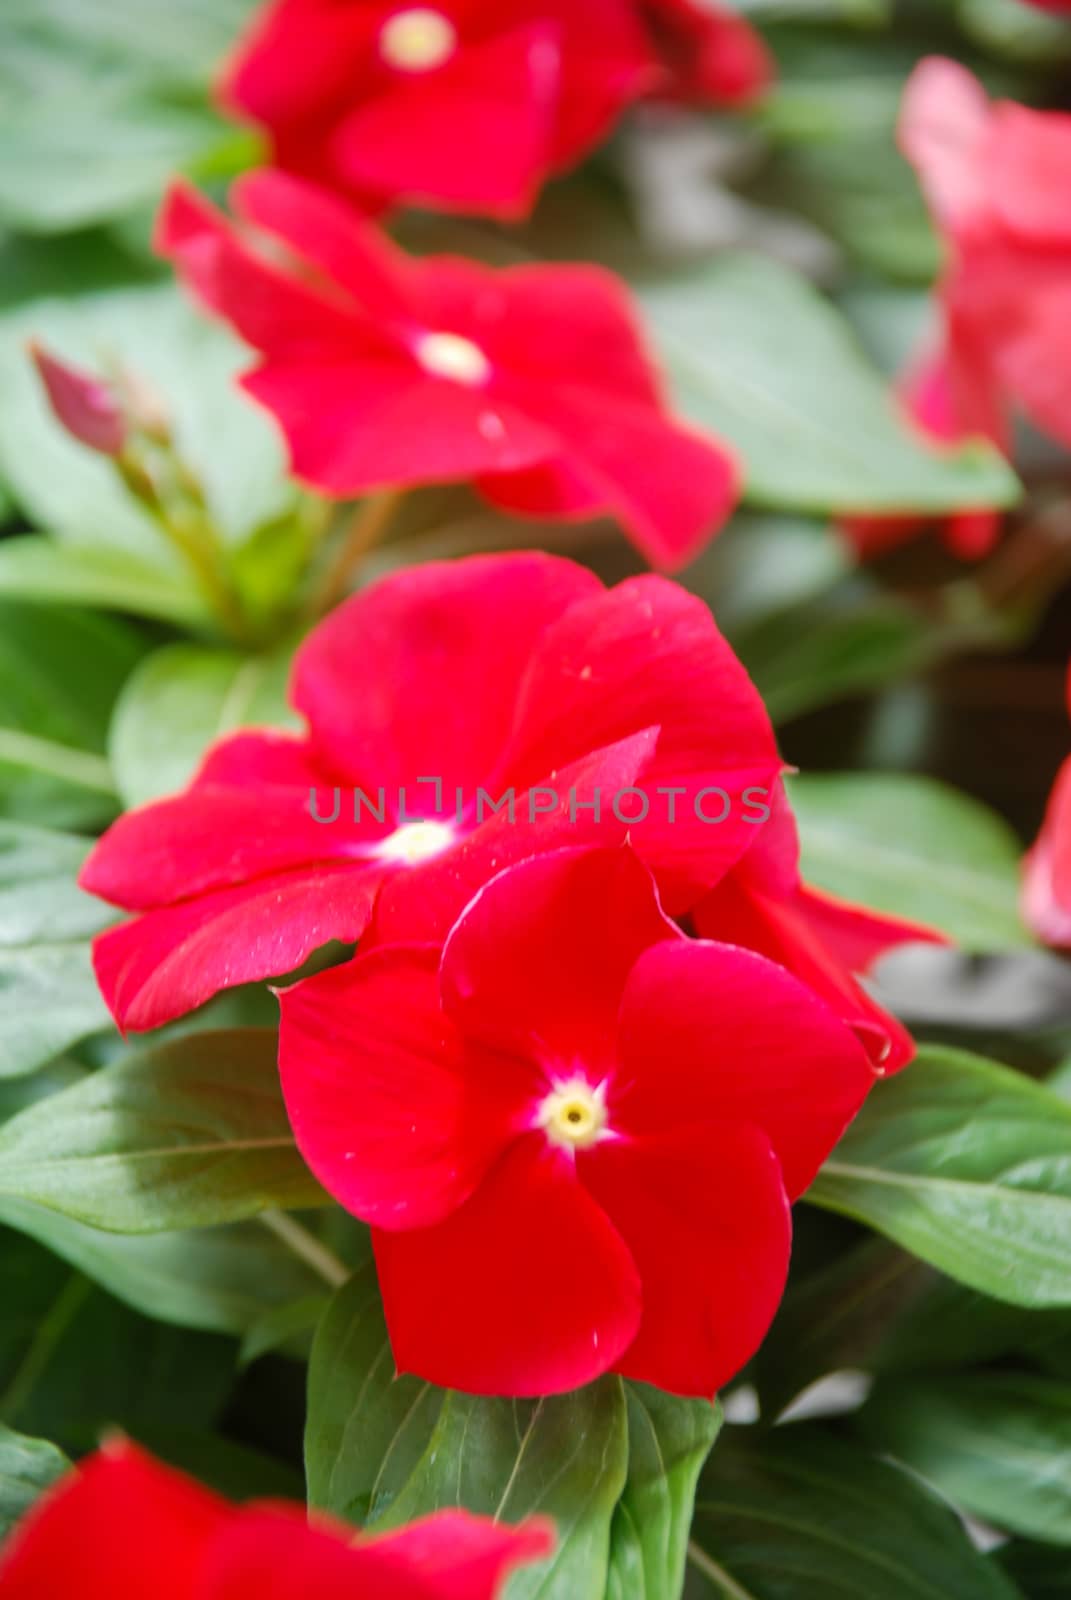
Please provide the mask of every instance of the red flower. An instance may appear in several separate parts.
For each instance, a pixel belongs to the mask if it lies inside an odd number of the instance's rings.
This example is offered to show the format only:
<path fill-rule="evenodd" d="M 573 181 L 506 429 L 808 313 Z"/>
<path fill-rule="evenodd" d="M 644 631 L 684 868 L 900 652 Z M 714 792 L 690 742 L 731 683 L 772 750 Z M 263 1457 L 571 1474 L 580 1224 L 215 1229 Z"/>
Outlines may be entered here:
<path fill-rule="evenodd" d="M 1039 939 L 1052 946 L 1071 948 L 1071 757 L 1060 768 L 1049 802 L 1041 831 L 1025 862 L 1022 910 L 1024 919 Z M 1068 674 L 1068 706 L 1071 711 L 1071 673 Z"/>
<path fill-rule="evenodd" d="M 89 449 L 111 457 L 120 456 L 126 442 L 128 427 L 122 404 L 113 387 L 91 374 L 56 359 L 41 345 L 35 342 L 30 344 L 30 353 L 42 382 L 53 414 L 68 433 Z"/>
<path fill-rule="evenodd" d="M 512 1568 L 548 1554 L 554 1544 L 550 1524 L 536 1518 L 513 1527 L 462 1512 L 443 1512 L 386 1536 L 354 1539 L 354 1529 L 323 1520 L 310 1524 L 301 1508 L 271 1503 L 235 1507 L 123 1441 L 110 1444 L 71 1473 L 33 1509 L 5 1546 L 0 1561 L 0 1591 L 6 1600 L 49 1600 L 76 1593 L 84 1600 L 300 1600 L 353 1600 L 357 1595 L 395 1600 L 494 1600 Z"/>
<path fill-rule="evenodd" d="M 944 325 L 942 348 L 910 385 L 909 404 L 918 419 L 943 441 L 982 434 L 1010 453 L 1013 416 L 1021 412 L 1038 430 L 1071 447 L 1071 224 L 1067 201 L 1071 176 L 1071 115 L 1035 111 L 1007 101 L 992 103 L 967 69 L 949 60 L 930 58 L 917 68 L 907 87 L 901 123 L 901 145 L 919 173 L 948 255 L 940 293 Z M 950 542 L 959 555 L 986 554 L 999 530 L 999 513 L 975 507 L 951 524 Z M 902 534 L 918 531 L 918 518 L 900 522 Z M 881 524 L 869 518 L 861 525 L 863 539 L 877 527 Z"/>
<path fill-rule="evenodd" d="M 230 108 L 267 128 L 276 165 L 348 192 L 370 210 L 406 200 L 515 218 L 528 212 L 548 175 L 570 168 L 603 138 L 626 106 L 649 93 L 739 104 L 759 94 L 770 77 L 767 56 L 751 29 L 719 5 L 709 9 L 693 0 L 439 0 L 431 6 L 400 0 L 278 0 L 261 14 L 228 73 L 221 93 Z"/>
<path fill-rule="evenodd" d="M 612 275 L 592 267 L 543 266 L 497 271 L 456 258 L 411 259 L 330 197 L 277 173 L 260 172 L 238 184 L 235 199 L 242 217 L 283 241 L 292 254 L 283 265 L 270 261 L 187 186 L 173 188 L 160 221 L 158 244 L 209 308 L 226 317 L 263 358 L 243 386 L 275 415 L 287 438 L 296 474 L 329 495 L 348 496 L 385 486 L 472 480 L 486 500 L 508 510 L 548 517 L 587 517 L 604 512 L 617 516 L 654 564 L 677 567 L 694 555 L 724 521 L 738 496 L 738 470 L 726 449 L 693 433 L 668 415 L 624 290 Z"/>
<path fill-rule="evenodd" d="M 420 946 L 380 948 L 283 992 L 280 1067 L 294 1135 L 313 1171 L 344 1206 L 371 1223 L 387 1320 L 397 1367 L 439 1384 L 479 1393 L 538 1394 L 570 1390 L 611 1369 L 680 1394 L 710 1396 L 753 1355 L 784 1290 L 790 1243 L 789 1202 L 804 1191 L 875 1080 L 851 1030 L 794 977 L 750 951 L 686 939 L 661 912 L 650 876 L 627 847 L 613 851 L 564 850 L 508 869 L 488 884 L 463 913 L 442 952 Z"/>
<path fill-rule="evenodd" d="M 702 603 L 668 580 L 646 575 L 607 592 L 591 573 L 563 559 L 522 554 L 426 565 L 388 577 L 344 604 L 311 634 L 296 657 L 290 695 L 310 728 L 305 737 L 269 732 L 242 732 L 217 744 L 188 791 L 121 817 L 94 849 L 82 874 L 83 887 L 140 916 L 98 937 L 94 957 L 101 988 L 121 1028 L 144 1030 L 182 1014 L 228 986 L 289 973 L 327 941 L 360 938 L 377 895 L 380 937 L 441 941 L 472 894 L 505 864 L 570 843 L 618 841 L 627 834 L 655 871 L 672 911 L 687 910 L 748 849 L 780 765 L 762 702 Z M 490 811 L 513 790 L 515 805 Z"/>
<path fill-rule="evenodd" d="M 823 999 L 857 1035 L 877 1073 L 885 1076 L 903 1069 L 915 1056 L 915 1043 L 901 1023 L 881 1007 L 858 981 L 882 954 L 906 942 L 948 942 L 944 935 L 925 926 L 870 911 L 807 886 L 800 877 L 798 836 L 788 802 L 781 790 L 771 819 L 743 859 L 697 907 L 693 919 L 697 934 L 752 949 L 785 967 Z"/>

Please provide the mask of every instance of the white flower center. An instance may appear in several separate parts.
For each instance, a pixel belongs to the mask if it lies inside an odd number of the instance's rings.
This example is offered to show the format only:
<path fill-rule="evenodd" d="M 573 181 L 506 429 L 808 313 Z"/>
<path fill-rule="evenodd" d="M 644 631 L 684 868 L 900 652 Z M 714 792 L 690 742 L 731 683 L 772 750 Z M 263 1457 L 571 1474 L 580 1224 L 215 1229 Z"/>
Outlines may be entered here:
<path fill-rule="evenodd" d="M 567 1081 L 558 1083 L 542 1102 L 536 1117 L 536 1124 L 553 1144 L 570 1151 L 590 1148 L 605 1136 L 608 1117 L 605 1082 L 594 1087 L 585 1077 L 577 1076 Z"/>
<path fill-rule="evenodd" d="M 491 373 L 491 365 L 486 355 L 474 342 L 462 336 L 447 332 L 430 332 L 421 337 L 416 346 L 416 358 L 428 374 L 475 388 L 486 382 Z"/>
<path fill-rule="evenodd" d="M 449 18 L 433 8 L 418 7 L 397 12 L 387 19 L 380 32 L 380 52 L 387 64 L 397 70 L 419 73 L 432 71 L 444 65 L 455 53 L 458 41 L 456 28 Z"/>
<path fill-rule="evenodd" d="M 402 825 L 376 846 L 376 854 L 383 859 L 413 865 L 440 854 L 454 842 L 454 831 L 448 824 L 435 821 L 423 821 Z"/>

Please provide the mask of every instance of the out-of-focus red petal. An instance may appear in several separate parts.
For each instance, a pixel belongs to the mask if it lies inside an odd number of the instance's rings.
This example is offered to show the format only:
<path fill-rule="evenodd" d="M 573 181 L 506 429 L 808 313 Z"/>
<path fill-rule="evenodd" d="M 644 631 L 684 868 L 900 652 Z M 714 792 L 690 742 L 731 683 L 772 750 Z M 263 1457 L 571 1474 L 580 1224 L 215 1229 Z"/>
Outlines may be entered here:
<path fill-rule="evenodd" d="M 6 1600 L 48 1600 L 77 1594 L 85 1600 L 186 1600 L 199 1592 L 206 1550 L 237 1514 L 226 1503 L 184 1477 L 156 1463 L 130 1444 L 116 1441 L 75 1469 L 37 1503 L 0 1552 L 0 1591 Z"/>
<path fill-rule="evenodd" d="M 210 892 L 195 899 L 152 911 L 99 935 L 93 946 L 94 967 L 100 989 L 120 1029 L 140 1032 L 157 1027 L 198 1007 L 221 990 L 294 972 L 315 950 L 334 940 L 353 944 L 366 928 L 384 866 L 357 864 L 303 868 Z"/>
<path fill-rule="evenodd" d="M 385 1575 L 394 1563 L 433 1582 L 438 1600 L 491 1600 L 503 1578 L 517 1565 L 550 1555 L 555 1545 L 554 1525 L 548 1519 L 532 1516 L 516 1526 L 458 1511 L 444 1511 L 417 1521 L 393 1533 L 358 1543 L 363 1554 L 375 1553 Z"/>
<path fill-rule="evenodd" d="M 642 951 L 658 941 L 683 937 L 660 910 L 651 876 L 628 848 L 613 850 L 567 850 L 543 855 L 513 867 L 489 883 L 468 906 L 449 937 L 442 958 L 443 1007 L 467 1035 L 569 1069 L 573 1061 L 608 1067 L 613 1058 L 618 1013 L 628 975 Z"/>
<path fill-rule="evenodd" d="M 794 1201 L 807 1187 L 874 1085 L 868 1057 L 851 1031 L 826 1004 L 787 971 L 754 952 L 725 944 L 688 941 L 656 945 L 640 957 L 626 988 L 620 1022 L 621 1083 L 611 1087 L 611 1122 L 638 1136 L 696 1126 L 701 1121 L 745 1122 L 761 1129 L 770 1140 L 783 1172 L 786 1190 Z"/>
<path fill-rule="evenodd" d="M 332 134 L 330 145 L 337 166 L 356 187 L 389 197 L 508 217 L 524 216 L 530 209 L 549 166 L 561 72 L 560 30 L 554 23 L 538 19 L 526 26 L 473 43 L 438 72 L 393 83 L 389 91 L 355 104 Z"/>
<path fill-rule="evenodd" d="M 791 1215 L 778 1163 L 767 1137 L 756 1128 L 744 1125 L 694 1123 L 677 1131 L 601 1143 L 577 1158 L 581 1179 L 620 1230 L 639 1268 L 644 1309 L 637 1337 L 616 1365 L 624 1375 L 682 1395 L 711 1398 L 754 1355 L 772 1320 L 784 1290 L 791 1243 Z"/>
<path fill-rule="evenodd" d="M 415 784 L 421 775 L 443 781 L 445 809 L 454 810 L 456 785 L 466 787 L 466 800 L 475 800 L 474 786 L 495 781 L 512 722 L 519 682 L 541 635 L 571 604 L 603 591 L 597 578 L 573 562 L 537 553 L 506 557 L 477 557 L 456 563 L 428 563 L 385 578 L 340 606 L 309 637 L 295 657 L 292 700 L 309 721 L 316 750 L 330 770 L 350 773 L 352 781 L 393 788 L 410 785 L 409 811 L 416 814 L 421 793 L 434 800 L 434 788 Z"/>
<path fill-rule="evenodd" d="M 900 144 L 904 153 L 918 171 L 931 208 L 941 223 L 956 227 L 970 223 L 986 205 L 987 169 L 992 122 L 991 106 L 983 87 L 966 67 L 944 57 L 928 57 L 917 66 L 906 87 L 900 118 Z"/>
<path fill-rule="evenodd" d="M 1047 809 L 1042 829 L 1037 840 L 1025 859 L 1022 908 L 1025 922 L 1042 941 L 1056 947 L 1071 947 L 1071 758 L 1060 769 Z"/>
<path fill-rule="evenodd" d="M 439 950 L 394 948 L 374 952 L 301 982 L 281 994 L 280 1073 L 289 1116 L 299 1148 L 316 1176 L 345 1207 L 363 1219 L 387 1229 L 423 1228 L 440 1221 L 464 1202 L 515 1134 L 523 1130 L 540 1089 L 539 1075 L 524 1064 L 465 1040 L 443 1011 L 439 995 Z"/>
<path fill-rule="evenodd" d="M 658 92 L 666 98 L 702 104 L 747 105 L 769 86 L 774 74 L 773 61 L 757 32 L 742 18 L 716 0 L 641 0 L 641 9 L 647 14 L 664 61 L 665 75 Z"/>
<path fill-rule="evenodd" d="M 640 1321 L 640 1283 L 632 1257 L 605 1213 L 580 1184 L 570 1158 L 549 1148 L 541 1133 L 519 1140 L 493 1169 L 468 1202 L 440 1226 L 403 1233 L 374 1232 L 375 1251 L 391 1343 L 398 1370 L 472 1393 L 529 1396 L 569 1392 L 615 1367 L 634 1337 Z"/>

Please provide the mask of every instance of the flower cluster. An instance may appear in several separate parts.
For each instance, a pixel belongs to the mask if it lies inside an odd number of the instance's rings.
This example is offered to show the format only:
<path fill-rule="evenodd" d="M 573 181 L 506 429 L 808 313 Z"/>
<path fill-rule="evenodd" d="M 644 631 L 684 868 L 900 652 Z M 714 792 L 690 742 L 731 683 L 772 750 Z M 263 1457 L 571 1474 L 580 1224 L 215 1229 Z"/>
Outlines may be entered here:
<path fill-rule="evenodd" d="M 0 1591 L 6 1600 L 40 1600 L 77 1590 L 88 1600 L 141 1600 L 150 1595 L 166 1595 L 168 1600 L 295 1600 L 309 1595 L 324 1600 L 362 1595 L 404 1600 L 496 1600 L 511 1570 L 548 1554 L 553 1544 L 550 1526 L 536 1518 L 514 1527 L 460 1512 L 444 1512 L 379 1538 L 354 1538 L 353 1529 L 322 1519 L 310 1524 L 303 1509 L 272 1502 L 235 1507 L 124 1442 L 116 1440 L 83 1464 L 37 1505 L 4 1548 L 0 1563 Z"/>
<path fill-rule="evenodd" d="M 754 31 L 724 6 L 704 0 L 462 0 L 412 5 L 405 0 L 277 0 L 256 22 L 221 86 L 224 103 L 268 130 L 274 164 L 354 197 L 363 210 L 380 210 L 401 200 L 511 218 L 526 213 L 549 176 L 573 166 L 606 135 L 625 106 L 650 96 L 701 103 L 744 104 L 763 89 L 770 75 L 768 58 Z"/>
<path fill-rule="evenodd" d="M 942 327 L 938 344 L 913 365 L 902 384 L 910 414 L 936 439 L 947 442 L 980 434 L 1010 454 L 1013 421 L 1019 413 L 1044 434 L 1066 446 L 1071 445 L 1071 237 L 1067 201 L 1071 183 L 1071 115 L 1033 110 L 1005 100 L 994 104 L 968 69 L 950 60 L 932 57 L 918 66 L 907 87 L 901 121 L 901 147 L 918 172 L 947 255 L 939 296 Z M 946 539 L 955 553 L 967 558 L 983 555 L 992 547 L 1001 526 L 998 511 L 969 507 L 946 522 Z M 919 530 L 918 519 L 856 518 L 848 527 L 865 553 L 876 551 Z"/>
<path fill-rule="evenodd" d="M 298 651 L 291 692 L 307 733 L 240 732 L 215 745 L 188 791 L 122 817 L 89 856 L 82 884 L 137 915 L 96 940 L 100 986 L 122 1028 L 153 1028 L 236 983 L 284 975 L 329 940 L 362 941 L 357 957 L 282 993 L 281 1075 L 298 1145 L 327 1188 L 373 1228 L 389 1328 L 399 1367 L 468 1391 L 535 1395 L 570 1388 L 613 1369 L 685 1394 L 710 1395 L 752 1355 L 779 1301 L 789 1257 L 789 1212 L 876 1078 L 910 1059 L 910 1040 L 855 981 L 882 948 L 927 932 L 828 901 L 800 884 L 796 841 L 772 731 L 759 697 L 702 603 L 668 580 L 644 576 L 608 590 L 585 569 L 546 555 L 513 555 L 428 565 L 383 579 L 329 615 Z M 426 796 L 423 816 L 363 808 L 325 828 L 309 805 L 320 785 Z M 551 809 L 440 813 L 441 798 L 503 789 L 569 794 Z M 641 798 L 670 793 L 681 802 L 629 821 L 591 796 L 626 789 Z M 690 800 L 715 787 L 728 794 L 767 793 L 766 807 L 731 806 L 713 826 Z"/>

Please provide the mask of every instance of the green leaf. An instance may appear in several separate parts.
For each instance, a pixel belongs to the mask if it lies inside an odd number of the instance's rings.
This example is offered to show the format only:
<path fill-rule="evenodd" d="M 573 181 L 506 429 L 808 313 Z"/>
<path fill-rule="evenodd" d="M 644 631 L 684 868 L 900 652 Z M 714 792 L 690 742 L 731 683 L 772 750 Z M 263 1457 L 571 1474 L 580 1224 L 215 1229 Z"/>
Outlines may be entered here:
<path fill-rule="evenodd" d="M 1071 1306 L 1071 1106 L 1021 1075 L 962 1052 L 926 1046 L 908 1070 L 878 1085 L 807 1194 L 809 1200 L 865 1223 L 955 1279 L 994 1298 L 1029 1307 Z"/>
<path fill-rule="evenodd" d="M 1024 1541 L 1012 1541 L 990 1557 L 1017 1584 L 1025 1600 L 1064 1600 L 1071 1591 L 1071 1553 L 1065 1548 L 1028 1543 Z"/>
<path fill-rule="evenodd" d="M 897 1457 L 961 1508 L 1001 1529 L 1071 1547 L 1071 1385 L 1036 1377 L 1004 1373 L 969 1374 L 949 1373 L 938 1378 L 880 1381 L 856 1420 L 874 1446 Z"/>
<path fill-rule="evenodd" d="M 90 845 L 88 840 L 0 820 L 0 1079 L 31 1072 L 82 1038 L 108 1025 L 110 1020 L 92 971 L 88 939 L 110 921 L 115 913 L 77 888 L 76 877 Z"/>
<path fill-rule="evenodd" d="M 115 803 L 111 774 L 103 755 L 110 713 L 120 688 L 144 650 L 140 636 L 118 621 L 75 610 L 0 599 L 0 815 L 63 827 L 95 826 L 114 815 Z"/>
<path fill-rule="evenodd" d="M 111 762 L 124 804 L 134 806 L 184 788 L 196 772 L 210 743 L 241 727 L 262 725 L 300 727 L 300 722 L 285 704 L 290 662 L 288 651 L 269 656 L 251 656 L 189 644 L 174 644 L 148 656 L 130 678 L 117 703 L 110 739 Z"/>
<path fill-rule="evenodd" d="M 700 1481 L 691 1550 L 694 1580 L 688 1596 L 715 1596 L 724 1600 L 865 1600 L 1017 1600 L 1014 1588 L 972 1545 L 954 1513 L 905 1473 L 814 1426 L 794 1425 L 758 1435 L 747 1429 L 727 1427 Z"/>
<path fill-rule="evenodd" d="M 310 1506 L 383 1530 L 439 1509 L 460 1506 L 513 1523 L 532 1513 L 553 1517 L 557 1527 L 557 1551 L 548 1561 L 518 1573 L 510 1587 L 510 1600 L 603 1600 L 606 1591 L 611 1519 L 625 1482 L 627 1459 L 626 1405 L 620 1380 L 608 1378 L 570 1395 L 531 1402 L 480 1398 L 437 1389 L 412 1377 L 395 1378 L 373 1267 L 369 1264 L 339 1292 L 318 1331 L 310 1367 L 306 1459 Z"/>
<path fill-rule="evenodd" d="M 192 627 L 203 626 L 209 620 L 207 610 L 199 595 L 164 569 L 133 552 L 89 545 L 63 544 L 33 533 L 0 541 L 0 595 L 34 601 L 68 602 L 79 605 L 125 611 Z"/>
<path fill-rule="evenodd" d="M 991 950 L 1031 943 L 1018 914 L 1021 845 L 1007 824 L 977 801 L 933 780 L 898 774 L 804 775 L 790 780 L 791 799 L 799 824 L 804 876 L 818 887 L 881 912 L 902 916 L 940 929 L 969 950 Z"/>
<path fill-rule="evenodd" d="M 69 1469 L 70 1461 L 57 1447 L 45 1440 L 27 1437 L 0 1424 L 0 1544 L 4 1540 L 37 1498 Z"/>
<path fill-rule="evenodd" d="M 843 318 L 802 277 L 762 256 L 725 255 L 696 273 L 640 290 L 640 298 L 668 366 L 686 416 L 730 442 L 745 459 L 748 498 L 760 504 L 800 511 L 943 511 L 969 504 L 1009 505 L 1017 501 L 1018 488 L 1011 470 L 991 447 L 978 441 L 944 453 L 926 447 L 900 416 L 886 384 L 868 364 Z"/>
<path fill-rule="evenodd" d="M 628 1424 L 628 1471 L 624 1489 L 613 1514 L 607 1600 L 677 1600 L 683 1585 L 697 1479 L 723 1423 L 720 1408 L 707 1402 L 677 1398 L 645 1385 L 625 1384 Z"/>
<path fill-rule="evenodd" d="M 95 0 L 91 6 L 72 0 L 6 0 L 0 16 L 0 219 L 23 230 L 57 231 L 80 227 L 155 201 L 174 170 L 213 158 L 236 137 L 212 105 L 208 82 L 251 11 L 249 0 L 188 0 L 179 8 L 160 0 Z"/>
<path fill-rule="evenodd" d="M 107 1233 L 47 1209 L 17 1200 L 0 1199 L 0 1222 L 39 1241 L 132 1308 L 158 1320 L 184 1327 L 243 1334 L 272 1309 L 322 1290 L 323 1279 L 258 1222 L 142 1236 Z"/>
<path fill-rule="evenodd" d="M 195 1034 L 144 1049 L 19 1114 L 0 1129 L 0 1195 L 43 1206 L 100 1229 L 127 1233 L 154 1233 L 243 1220 L 271 1207 L 296 1208 L 324 1203 L 325 1196 L 299 1157 L 287 1119 L 276 1068 L 277 1035 L 268 1029 Z"/>

